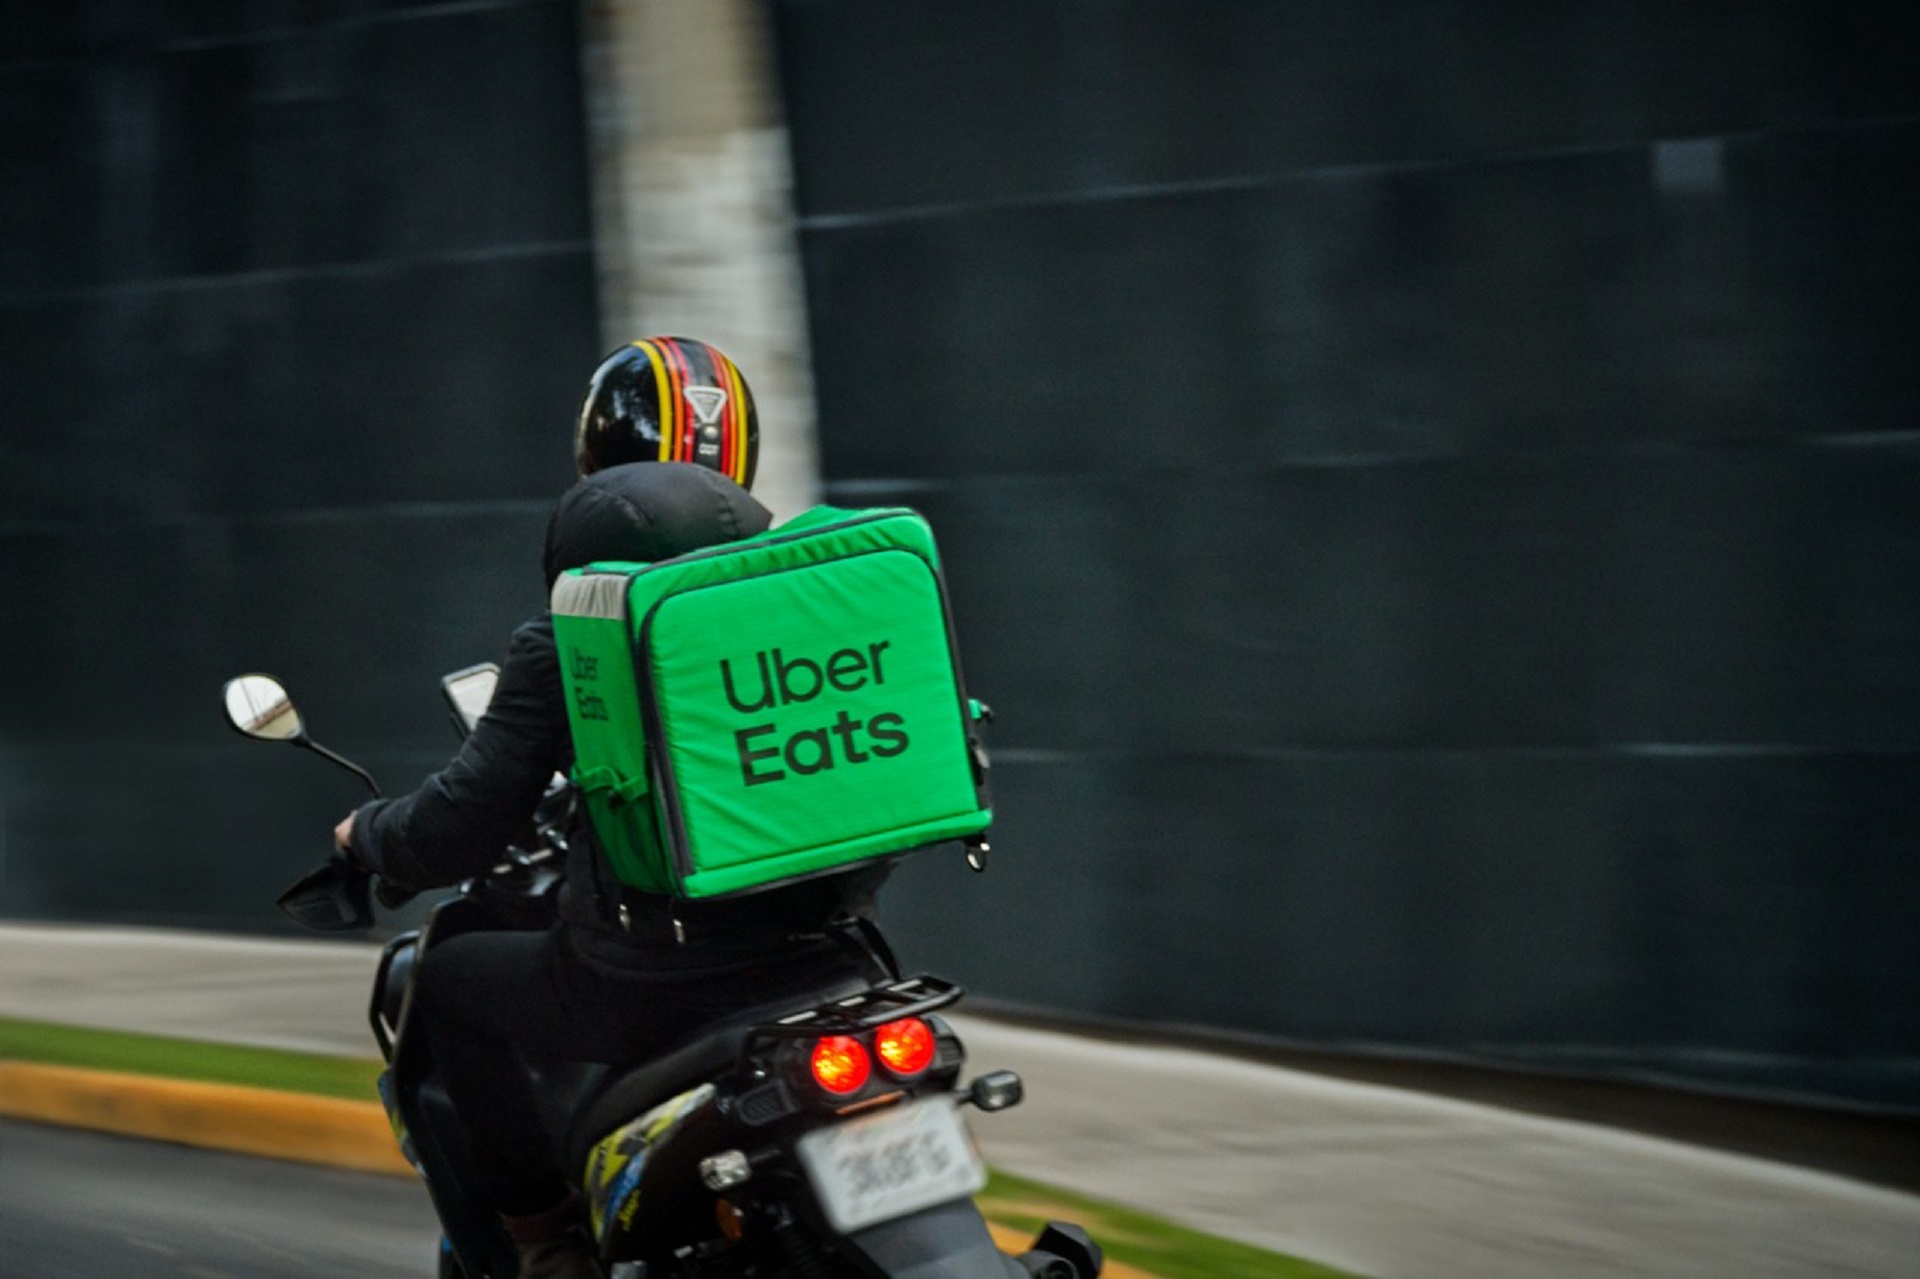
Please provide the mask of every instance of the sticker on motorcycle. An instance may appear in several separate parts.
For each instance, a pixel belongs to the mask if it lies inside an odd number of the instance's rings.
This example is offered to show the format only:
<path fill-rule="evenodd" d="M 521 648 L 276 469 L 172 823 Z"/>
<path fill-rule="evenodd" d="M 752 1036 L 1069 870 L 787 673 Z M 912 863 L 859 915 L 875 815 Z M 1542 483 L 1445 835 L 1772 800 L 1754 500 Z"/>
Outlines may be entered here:
<path fill-rule="evenodd" d="M 695 1113 L 710 1103 L 718 1090 L 709 1083 L 667 1100 L 604 1138 L 594 1146 L 586 1165 L 585 1186 L 592 1229 L 596 1239 L 604 1240 L 613 1221 L 630 1219 L 630 1210 L 637 1205 L 636 1192 L 650 1152 L 662 1144 Z"/>

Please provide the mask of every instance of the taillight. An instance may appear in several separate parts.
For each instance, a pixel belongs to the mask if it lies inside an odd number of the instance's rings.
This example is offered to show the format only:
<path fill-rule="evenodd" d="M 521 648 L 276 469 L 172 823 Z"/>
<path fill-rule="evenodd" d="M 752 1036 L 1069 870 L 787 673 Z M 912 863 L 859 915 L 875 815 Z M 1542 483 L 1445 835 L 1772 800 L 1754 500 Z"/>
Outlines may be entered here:
<path fill-rule="evenodd" d="M 837 1096 L 846 1096 L 860 1089 L 871 1075 L 871 1062 L 867 1052 L 858 1040 L 845 1036 L 831 1036 L 816 1041 L 809 1062 L 813 1079 L 824 1091 Z"/>
<path fill-rule="evenodd" d="M 917 1075 L 927 1069 L 933 1062 L 937 1048 L 934 1033 L 926 1022 L 917 1017 L 908 1017 L 882 1025 L 875 1033 L 874 1040 L 876 1052 L 886 1070 L 896 1077 L 905 1078 Z"/>

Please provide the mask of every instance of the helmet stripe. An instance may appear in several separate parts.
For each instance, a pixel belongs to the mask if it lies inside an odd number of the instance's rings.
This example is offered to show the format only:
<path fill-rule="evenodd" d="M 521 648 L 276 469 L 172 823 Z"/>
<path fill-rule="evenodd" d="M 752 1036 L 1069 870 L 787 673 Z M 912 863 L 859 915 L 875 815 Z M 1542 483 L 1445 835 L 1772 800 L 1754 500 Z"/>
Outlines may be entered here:
<path fill-rule="evenodd" d="M 667 428 L 673 401 L 669 377 L 660 352 L 652 341 L 638 340 L 631 344 L 646 353 L 656 377 L 657 399 L 662 417 L 658 461 L 669 461 L 672 435 Z"/>
<path fill-rule="evenodd" d="M 662 339 L 662 345 L 668 353 L 669 367 L 674 376 L 673 426 L 675 434 L 674 460 L 688 462 L 693 460 L 693 415 L 685 396 L 686 387 L 693 384 L 693 373 L 684 348 L 677 339 Z"/>
<path fill-rule="evenodd" d="M 674 396 L 672 410 L 673 444 L 672 461 L 690 461 L 694 460 L 693 416 L 685 399 L 685 388 L 693 383 L 693 373 L 686 353 L 678 340 L 663 337 L 659 343 L 668 356 L 669 367 L 674 376 Z"/>
<path fill-rule="evenodd" d="M 727 435 L 728 447 L 727 475 L 744 486 L 746 482 L 745 469 L 748 443 L 747 439 L 746 394 L 738 366 L 723 356 L 729 387 Z"/>
<path fill-rule="evenodd" d="M 703 344 L 703 353 L 712 371 L 712 384 L 724 393 L 718 421 L 719 439 L 718 469 L 722 475 L 732 477 L 732 424 L 734 412 L 734 394 L 728 374 L 728 361 L 724 354 L 712 347 Z"/>
<path fill-rule="evenodd" d="M 727 358 L 715 348 L 703 345 L 703 351 L 711 368 L 713 385 L 725 392 L 718 423 L 719 433 L 718 471 L 731 478 L 731 434 L 730 425 L 733 413 L 733 396 L 727 372 Z"/>

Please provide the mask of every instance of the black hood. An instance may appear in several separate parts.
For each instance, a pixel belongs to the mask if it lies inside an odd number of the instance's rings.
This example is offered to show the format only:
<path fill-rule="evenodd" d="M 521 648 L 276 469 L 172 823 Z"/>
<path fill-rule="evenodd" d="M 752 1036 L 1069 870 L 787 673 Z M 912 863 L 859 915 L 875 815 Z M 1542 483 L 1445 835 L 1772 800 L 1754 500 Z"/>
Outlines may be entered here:
<path fill-rule="evenodd" d="M 544 558 L 545 578 L 550 591 L 560 572 L 592 562 L 608 560 L 652 562 L 760 533 L 771 525 L 771 513 L 738 484 L 705 466 L 675 462 L 639 462 L 602 469 L 580 481 L 561 498 L 549 521 Z"/>

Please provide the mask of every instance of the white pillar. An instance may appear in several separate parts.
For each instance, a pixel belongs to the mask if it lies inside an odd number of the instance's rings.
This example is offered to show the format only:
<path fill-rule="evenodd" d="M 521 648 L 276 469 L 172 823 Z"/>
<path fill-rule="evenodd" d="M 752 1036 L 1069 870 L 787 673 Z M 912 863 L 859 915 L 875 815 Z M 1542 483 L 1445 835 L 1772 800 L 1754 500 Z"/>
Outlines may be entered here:
<path fill-rule="evenodd" d="M 768 8 L 755 0 L 589 0 L 582 4 L 588 135 L 604 350 L 646 335 L 697 337 L 718 346 L 738 362 L 754 392 L 761 430 L 761 451 L 754 491 L 783 520 L 816 502 L 820 491 L 809 353 L 792 203 L 789 151 L 775 84 Z"/>

